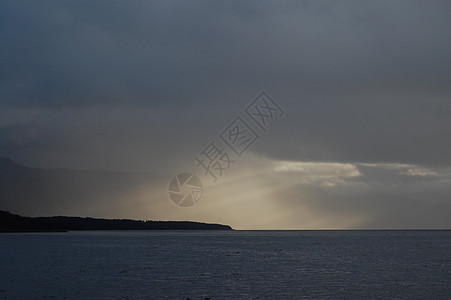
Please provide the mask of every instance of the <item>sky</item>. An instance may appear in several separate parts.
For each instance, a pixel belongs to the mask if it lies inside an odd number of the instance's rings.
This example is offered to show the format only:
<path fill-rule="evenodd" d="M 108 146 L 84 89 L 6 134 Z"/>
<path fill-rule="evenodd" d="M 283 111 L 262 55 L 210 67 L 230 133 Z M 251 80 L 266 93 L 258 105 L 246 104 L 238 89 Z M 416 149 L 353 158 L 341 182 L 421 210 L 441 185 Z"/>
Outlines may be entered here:
<path fill-rule="evenodd" d="M 139 203 L 115 212 L 87 209 L 78 213 L 94 216 L 192 220 L 224 223 L 238 229 L 451 228 L 451 130 L 451 3 L 447 1 L 142 1 L 21 1 L 0 1 L 0 155 L 30 167 L 158 173 L 170 179 L 181 172 L 201 172 L 194 158 L 237 117 L 245 115 L 244 108 L 265 90 L 284 111 L 284 115 L 274 120 L 267 132 L 258 131 L 260 138 L 214 183 L 202 181 L 205 188 L 201 200 L 190 208 L 178 208 L 167 197 L 167 187 L 150 183 Z"/>

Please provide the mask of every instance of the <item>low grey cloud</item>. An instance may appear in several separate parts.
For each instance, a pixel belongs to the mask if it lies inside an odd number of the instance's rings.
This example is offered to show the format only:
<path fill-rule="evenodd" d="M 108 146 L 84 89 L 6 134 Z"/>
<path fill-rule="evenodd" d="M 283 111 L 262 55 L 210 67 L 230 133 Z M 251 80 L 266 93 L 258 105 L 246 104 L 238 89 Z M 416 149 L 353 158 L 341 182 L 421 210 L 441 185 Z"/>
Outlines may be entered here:
<path fill-rule="evenodd" d="M 285 2 L 199 2 L 191 3 L 168 1 L 123 3 L 118 1 L 59 2 L 45 1 L 40 3 L 8 2 L 2 4 L 0 37 L 4 42 L 0 47 L 2 65 L 0 76 L 2 111 L 7 115 L 11 109 L 22 110 L 21 117 L 41 111 L 52 119 L 51 125 L 30 119 L 33 124 L 2 126 L 3 135 L 23 135 L 23 140 L 32 135 L 26 128 L 46 126 L 42 144 L 52 141 L 62 143 L 52 127 L 65 127 L 65 117 L 69 112 L 84 122 L 83 110 L 97 109 L 96 120 L 104 120 L 106 128 L 112 120 L 102 107 L 114 107 L 149 111 L 135 122 L 137 127 L 155 112 L 165 112 L 169 121 L 161 121 L 165 129 L 177 120 L 178 112 L 186 112 L 184 128 L 195 131 L 200 121 L 204 127 L 215 126 L 219 128 L 262 89 L 269 90 L 290 112 L 276 136 L 256 150 L 278 158 L 312 160 L 409 162 L 440 165 L 450 163 L 450 97 L 451 61 L 448 54 L 451 47 L 451 39 L 448 33 L 450 5 L 446 1 L 418 2 L 319 1 Z M 168 134 L 164 130 L 154 144 L 163 143 L 165 148 L 172 147 L 166 142 Z M 203 136 L 201 131 L 199 140 L 206 139 L 208 130 Z M 146 137 L 137 135 L 137 143 Z M 11 148 L 1 154 L 11 155 Z M 16 152 L 17 159 L 26 156 Z"/>

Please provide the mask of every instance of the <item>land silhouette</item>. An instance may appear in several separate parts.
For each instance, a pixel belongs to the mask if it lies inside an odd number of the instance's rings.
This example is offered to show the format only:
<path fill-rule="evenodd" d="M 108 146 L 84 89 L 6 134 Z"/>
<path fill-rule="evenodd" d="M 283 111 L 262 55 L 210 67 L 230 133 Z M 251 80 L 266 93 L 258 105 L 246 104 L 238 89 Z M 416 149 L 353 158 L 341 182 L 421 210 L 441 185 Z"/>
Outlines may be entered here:
<path fill-rule="evenodd" d="M 185 221 L 146 221 L 126 219 L 105 219 L 61 216 L 43 217 L 26 217 L 11 213 L 7 211 L 0 210 L 0 232 L 30 232 L 53 231 L 99 230 L 233 230 L 230 226 L 226 225 Z"/>

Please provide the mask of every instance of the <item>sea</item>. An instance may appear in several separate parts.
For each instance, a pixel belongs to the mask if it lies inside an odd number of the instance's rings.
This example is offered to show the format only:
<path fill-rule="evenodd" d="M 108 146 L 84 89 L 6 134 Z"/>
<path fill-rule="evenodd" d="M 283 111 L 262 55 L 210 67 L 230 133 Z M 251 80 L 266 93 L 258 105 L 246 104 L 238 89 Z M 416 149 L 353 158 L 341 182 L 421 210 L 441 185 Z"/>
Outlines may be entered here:
<path fill-rule="evenodd" d="M 213 299 L 451 299 L 451 230 L 382 230 L 320 231 L 79 231 L 55 233 L 0 233 L 0 299 Z"/>

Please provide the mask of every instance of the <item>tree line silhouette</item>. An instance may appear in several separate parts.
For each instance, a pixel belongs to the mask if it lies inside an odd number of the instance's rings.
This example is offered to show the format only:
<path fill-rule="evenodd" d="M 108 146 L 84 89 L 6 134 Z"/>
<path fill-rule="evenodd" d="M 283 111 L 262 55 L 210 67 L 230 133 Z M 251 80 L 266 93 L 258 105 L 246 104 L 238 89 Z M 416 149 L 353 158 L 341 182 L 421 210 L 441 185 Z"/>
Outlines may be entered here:
<path fill-rule="evenodd" d="M 85 230 L 233 230 L 230 226 L 226 225 L 184 221 L 145 221 L 126 219 L 103 219 L 84 217 L 70 217 L 64 216 L 42 217 L 26 217 L 11 213 L 7 211 L 0 210 L 0 232 L 17 232 L 62 231 Z"/>

